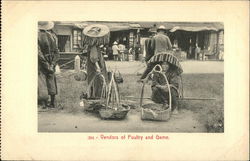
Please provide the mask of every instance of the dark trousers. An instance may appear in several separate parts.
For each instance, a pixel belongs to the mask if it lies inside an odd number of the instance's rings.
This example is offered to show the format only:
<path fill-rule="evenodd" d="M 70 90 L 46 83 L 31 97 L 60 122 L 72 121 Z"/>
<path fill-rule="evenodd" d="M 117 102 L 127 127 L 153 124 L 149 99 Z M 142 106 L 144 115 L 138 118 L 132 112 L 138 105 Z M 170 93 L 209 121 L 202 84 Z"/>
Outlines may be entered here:
<path fill-rule="evenodd" d="M 169 94 L 168 89 L 164 89 L 155 87 L 152 87 L 152 98 L 151 96 L 152 100 L 156 103 L 163 104 L 169 104 Z M 176 109 L 178 106 L 178 93 L 174 88 L 170 88 L 171 94 L 172 106 L 172 110 Z"/>

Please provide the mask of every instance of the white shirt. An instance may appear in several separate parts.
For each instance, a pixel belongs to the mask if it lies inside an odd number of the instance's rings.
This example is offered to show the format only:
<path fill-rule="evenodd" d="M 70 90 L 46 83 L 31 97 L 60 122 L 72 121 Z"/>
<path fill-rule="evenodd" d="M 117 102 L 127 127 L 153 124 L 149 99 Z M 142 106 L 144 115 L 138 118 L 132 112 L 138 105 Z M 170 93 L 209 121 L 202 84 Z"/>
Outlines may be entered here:
<path fill-rule="evenodd" d="M 117 45 L 113 45 L 112 47 L 113 53 L 113 55 L 118 55 L 118 53 L 119 49 Z"/>

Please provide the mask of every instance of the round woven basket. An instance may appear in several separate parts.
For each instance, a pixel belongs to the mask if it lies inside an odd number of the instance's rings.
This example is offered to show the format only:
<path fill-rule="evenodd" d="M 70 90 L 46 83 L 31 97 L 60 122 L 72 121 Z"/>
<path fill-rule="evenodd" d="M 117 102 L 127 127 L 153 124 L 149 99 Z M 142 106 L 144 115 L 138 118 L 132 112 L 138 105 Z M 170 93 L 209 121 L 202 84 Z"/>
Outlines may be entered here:
<path fill-rule="evenodd" d="M 157 111 L 145 108 L 141 108 L 141 119 L 144 120 L 162 121 L 168 121 L 170 119 L 171 115 L 171 109 L 169 108 L 165 110 L 161 111 Z"/>
<path fill-rule="evenodd" d="M 83 99 L 84 103 L 84 111 L 85 111 L 93 113 L 99 113 L 100 108 L 101 109 L 104 109 L 105 107 L 105 101 L 101 100 L 95 100 L 87 99 L 89 100 Z"/>
<path fill-rule="evenodd" d="M 129 105 L 128 107 L 120 109 L 117 109 L 117 110 L 109 108 L 105 109 L 100 109 L 99 112 L 101 118 L 104 119 L 111 119 L 120 120 L 124 119 L 127 115 L 127 114 L 130 110 L 130 109 Z"/>

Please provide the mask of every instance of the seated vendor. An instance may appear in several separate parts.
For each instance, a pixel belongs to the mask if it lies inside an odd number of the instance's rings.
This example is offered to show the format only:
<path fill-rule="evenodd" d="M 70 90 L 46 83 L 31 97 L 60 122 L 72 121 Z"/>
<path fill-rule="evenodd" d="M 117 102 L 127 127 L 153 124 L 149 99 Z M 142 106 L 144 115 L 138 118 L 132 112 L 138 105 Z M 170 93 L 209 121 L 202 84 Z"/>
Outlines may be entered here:
<path fill-rule="evenodd" d="M 165 75 L 170 85 L 171 97 L 172 106 L 173 114 L 178 114 L 178 99 L 179 95 L 178 91 L 180 79 L 178 72 L 176 72 L 175 68 L 176 67 L 171 64 L 167 62 L 162 62 L 158 64 L 160 64 L 162 68 L 162 71 Z M 164 104 L 166 105 L 165 107 L 167 110 L 169 103 L 169 92 L 168 88 L 167 83 L 164 77 L 161 73 L 155 72 L 154 71 L 152 78 L 152 84 L 151 88 L 152 90 L 152 97 L 151 95 L 152 100 L 156 103 Z"/>

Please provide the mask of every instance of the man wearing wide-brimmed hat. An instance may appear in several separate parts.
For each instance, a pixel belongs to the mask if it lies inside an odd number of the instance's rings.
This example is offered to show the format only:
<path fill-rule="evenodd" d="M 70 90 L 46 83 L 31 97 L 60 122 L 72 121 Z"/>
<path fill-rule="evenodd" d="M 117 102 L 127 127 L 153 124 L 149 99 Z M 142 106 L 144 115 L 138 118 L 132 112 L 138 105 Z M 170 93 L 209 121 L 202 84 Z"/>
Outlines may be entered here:
<path fill-rule="evenodd" d="M 168 36 L 166 36 L 166 30 L 165 26 L 162 25 L 157 28 L 157 34 L 147 41 L 147 48 L 146 59 L 145 57 L 146 63 L 152 56 L 163 53 L 167 53 L 170 50 L 172 50 L 172 45 Z M 153 68 L 153 66 L 149 64 L 148 64 L 146 69 L 142 75 L 140 79 L 144 79 L 147 75 Z"/>
<path fill-rule="evenodd" d="M 183 71 L 181 66 L 178 60 L 175 56 L 171 54 L 164 53 L 162 54 L 154 55 L 148 62 L 148 63 L 153 65 L 153 66 L 157 65 L 161 65 L 162 71 L 165 75 L 170 85 L 171 96 L 172 102 L 172 109 L 174 114 L 178 113 L 177 108 L 178 110 L 178 99 L 181 95 L 180 87 L 181 77 L 180 77 Z M 151 85 L 152 91 L 152 100 L 156 103 L 165 104 L 169 104 L 169 99 L 168 101 L 169 95 L 168 87 L 167 85 L 164 76 L 158 73 L 154 73 L 152 79 L 152 87 Z"/>
<path fill-rule="evenodd" d="M 45 86 L 41 86 L 46 83 L 48 95 L 50 95 L 50 103 L 49 107 L 54 108 L 56 107 L 55 95 L 57 95 L 57 86 L 55 73 L 55 69 L 57 62 L 59 58 L 59 54 L 57 44 L 57 39 L 55 34 L 50 32 L 50 30 L 54 27 L 54 23 L 50 21 L 39 21 L 38 24 L 38 30 L 39 28 L 38 35 L 38 72 L 39 76 L 38 83 L 38 97 L 40 98 L 41 91 L 43 91 L 44 87 Z M 42 104 L 47 104 L 46 100 L 42 100 Z M 39 98 L 38 100 L 38 104 L 40 102 Z"/>
<path fill-rule="evenodd" d="M 93 24 L 84 28 L 83 33 L 83 46 L 87 46 L 87 64 L 86 62 L 87 70 L 87 78 L 89 89 L 90 89 L 87 94 L 89 98 L 97 99 L 102 97 L 103 89 L 104 91 L 103 83 L 108 82 L 108 78 L 105 61 L 100 47 L 101 45 L 105 45 L 109 43 L 110 30 L 109 29 L 106 25 L 97 24 Z"/>

